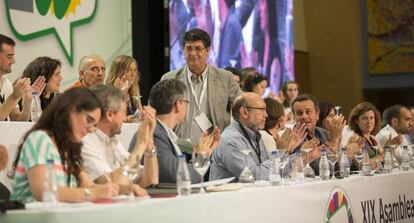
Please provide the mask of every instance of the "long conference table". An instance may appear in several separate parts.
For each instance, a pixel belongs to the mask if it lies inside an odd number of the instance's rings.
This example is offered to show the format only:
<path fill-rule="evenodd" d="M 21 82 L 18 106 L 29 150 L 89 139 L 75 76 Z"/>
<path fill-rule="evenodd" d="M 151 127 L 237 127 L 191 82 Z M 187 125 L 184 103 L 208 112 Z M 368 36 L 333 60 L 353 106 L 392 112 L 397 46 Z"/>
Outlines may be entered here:
<path fill-rule="evenodd" d="M 28 130 L 32 127 L 34 123 L 30 122 L 13 122 L 5 121 L 0 123 L 0 144 L 4 145 L 8 148 L 9 158 L 8 169 L 10 168 L 14 159 L 14 155 L 19 144 L 21 139 Z M 116 136 L 121 142 L 126 149 L 128 149 L 129 144 L 134 134 L 137 131 L 139 124 L 135 123 L 123 123 L 122 127 L 121 134 Z M 10 191 L 11 188 L 11 181 L 7 177 L 7 171 L 2 171 L 0 174 L 0 182 L 4 184 Z"/>
<path fill-rule="evenodd" d="M 355 222 L 414 222 L 414 171 L 396 173 L 372 176 L 353 176 L 349 178 L 337 180 L 307 182 L 300 184 L 277 186 L 262 186 L 248 185 L 237 191 L 217 192 L 200 195 L 195 193 L 187 197 L 153 198 L 141 199 L 133 201 L 118 201 L 108 204 L 87 203 L 67 205 L 51 209 L 39 208 L 33 208 L 26 210 L 14 210 L 0 216 L 0 222 L 4 223 L 9 222 L 29 223 L 40 222 L 44 223 L 51 222 L 97 222 L 101 223 L 110 222 L 165 222 L 172 223 L 176 222 L 209 223 L 223 222 L 227 223 L 234 222 L 246 223 L 257 222 Z"/>
<path fill-rule="evenodd" d="M 65 205 L 50 209 L 40 208 L 32 204 L 27 205 L 28 209 L 24 210 L 10 211 L 6 214 L 0 214 L 0 223 L 13 222 L 97 222 L 101 223 L 110 222 L 188 222 L 197 223 L 206 222 L 210 223 L 215 222 L 346 222 L 414 222 L 414 171 L 369 176 L 354 176 L 345 179 L 326 181 L 317 181 L 273 187 L 253 184 L 236 191 L 216 192 L 203 195 L 193 194 L 187 197 L 139 199 L 132 201 L 118 200 L 103 204 L 87 203 Z M 17 146 L 22 135 L 31 127 L 33 123 L 21 122 L 0 122 L 0 143 L 7 145 L 11 154 Z M 119 138 L 125 147 L 128 147 L 129 142 L 138 127 L 138 124 L 124 124 Z M 0 175 L 0 181 L 2 176 L 5 177 L 5 170 Z"/>

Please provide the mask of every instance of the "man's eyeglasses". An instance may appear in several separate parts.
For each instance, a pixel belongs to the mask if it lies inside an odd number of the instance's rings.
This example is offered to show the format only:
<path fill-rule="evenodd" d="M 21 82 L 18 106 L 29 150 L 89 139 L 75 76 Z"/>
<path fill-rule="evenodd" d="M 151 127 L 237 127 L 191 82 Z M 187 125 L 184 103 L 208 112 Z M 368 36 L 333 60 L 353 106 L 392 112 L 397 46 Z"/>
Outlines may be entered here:
<path fill-rule="evenodd" d="M 249 109 L 253 109 L 260 110 L 262 112 L 266 112 L 266 107 L 261 107 L 247 106 L 242 106 Z"/>
<path fill-rule="evenodd" d="M 190 52 L 195 51 L 196 53 L 200 53 L 205 49 L 207 48 L 204 47 L 185 47 L 184 49 L 186 53 L 192 53 Z"/>
<path fill-rule="evenodd" d="M 87 112 L 85 110 L 81 110 L 81 111 L 86 117 L 87 122 L 88 126 L 89 127 L 95 129 L 97 125 L 97 121 Z"/>
<path fill-rule="evenodd" d="M 190 100 L 184 99 L 179 99 L 176 101 L 182 101 L 187 103 L 188 105 L 189 101 Z"/>

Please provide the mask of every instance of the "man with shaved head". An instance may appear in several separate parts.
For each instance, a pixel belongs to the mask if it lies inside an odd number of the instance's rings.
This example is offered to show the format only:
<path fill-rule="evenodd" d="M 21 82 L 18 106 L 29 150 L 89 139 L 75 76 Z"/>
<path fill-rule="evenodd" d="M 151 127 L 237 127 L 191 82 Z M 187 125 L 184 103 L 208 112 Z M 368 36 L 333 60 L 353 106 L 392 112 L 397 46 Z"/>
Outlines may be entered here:
<path fill-rule="evenodd" d="M 264 128 L 267 115 L 266 110 L 266 104 L 260 96 L 254 93 L 243 93 L 237 97 L 232 108 L 233 122 L 222 132 L 220 144 L 217 149 L 213 152 L 212 159 L 212 163 L 210 171 L 210 180 L 216 180 L 231 177 L 235 177 L 237 181 L 246 164 L 249 167 L 253 175 L 256 180 L 267 180 L 268 176 L 270 161 L 270 156 L 265 148 L 259 130 Z M 244 150 L 249 150 L 251 155 L 248 155 L 245 164 Z"/>

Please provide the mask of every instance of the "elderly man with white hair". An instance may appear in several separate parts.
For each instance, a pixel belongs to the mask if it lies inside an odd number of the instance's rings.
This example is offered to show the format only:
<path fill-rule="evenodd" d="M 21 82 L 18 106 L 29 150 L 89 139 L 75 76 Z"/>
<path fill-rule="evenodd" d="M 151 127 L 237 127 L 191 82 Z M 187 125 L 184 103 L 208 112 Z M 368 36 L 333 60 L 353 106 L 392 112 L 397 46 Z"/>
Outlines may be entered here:
<path fill-rule="evenodd" d="M 105 75 L 105 71 L 106 69 L 104 60 L 99 56 L 95 54 L 85 55 L 81 60 L 80 59 L 78 71 L 79 69 L 79 80 L 72 85 L 71 88 L 78 87 L 84 87 L 88 88 L 92 86 L 104 84 Z"/>

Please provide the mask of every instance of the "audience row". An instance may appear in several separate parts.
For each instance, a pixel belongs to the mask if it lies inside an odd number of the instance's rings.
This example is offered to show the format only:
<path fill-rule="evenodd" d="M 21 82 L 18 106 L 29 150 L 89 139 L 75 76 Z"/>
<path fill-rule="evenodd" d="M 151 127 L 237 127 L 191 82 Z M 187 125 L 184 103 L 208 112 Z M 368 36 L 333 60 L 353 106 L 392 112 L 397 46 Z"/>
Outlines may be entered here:
<path fill-rule="evenodd" d="M 356 152 L 367 149 L 374 169 L 384 158 L 384 146 L 393 145 L 395 160 L 401 159 L 401 145 L 412 144 L 414 137 L 413 116 L 414 111 L 400 105 L 392 106 L 384 111 L 382 121 L 379 112 L 370 102 L 360 103 L 353 108 L 347 121 L 329 102 L 319 102 L 312 94 L 299 94 L 299 85 L 293 81 L 287 81 L 279 94 L 266 93 L 267 79 L 256 72 L 242 76 L 239 80 L 231 72 L 207 64 L 211 38 L 202 29 L 193 29 L 184 34 L 183 47 L 187 66 L 167 73 L 151 88 L 148 106 L 141 106 L 139 87 L 139 74 L 136 61 L 130 56 L 119 56 L 114 61 L 104 84 L 106 67 L 102 58 L 93 54 L 83 57 L 79 64 L 79 80 L 69 89 L 60 94 L 62 78 L 60 71 L 62 64 L 57 60 L 41 56 L 27 66 L 21 78 L 12 84 L 4 74 L 10 73 L 14 58 L 14 40 L 0 34 L 0 63 L 1 91 L 0 120 L 30 120 L 33 95 L 40 95 L 42 114 L 32 128 L 24 135 L 13 164 L 13 186 L 11 199 L 27 202 L 43 199 L 43 185 L 47 161 L 52 159 L 59 186 L 57 196 L 60 201 L 74 202 L 123 194 L 147 195 L 145 187 L 162 183 L 176 183 L 178 157 L 185 155 L 192 182 L 197 183 L 200 179 L 192 164 L 192 154 L 201 151 L 211 157 L 212 162 L 208 176 L 210 180 L 234 177 L 236 182 L 246 165 L 256 180 L 268 180 L 271 151 L 278 150 L 290 155 L 306 150 L 302 155 L 312 168 L 314 176 L 319 174 L 318 166 L 322 148 L 336 154 L 345 146 L 353 170 L 360 168 L 354 158 Z M 122 122 L 140 119 L 140 124 L 127 151 L 116 137 L 121 131 Z M 252 152 L 246 156 L 245 150 Z"/>

